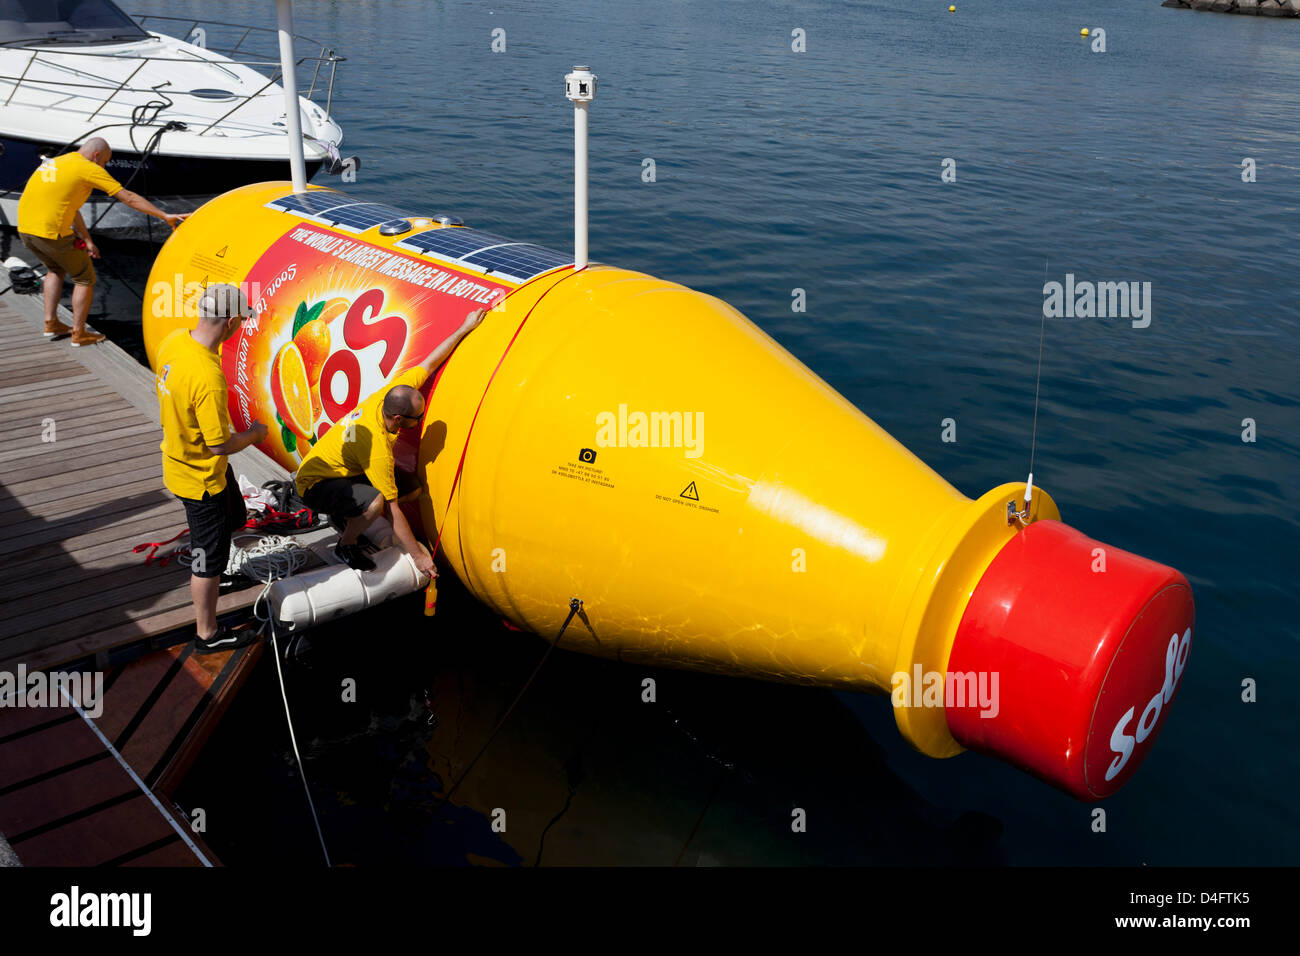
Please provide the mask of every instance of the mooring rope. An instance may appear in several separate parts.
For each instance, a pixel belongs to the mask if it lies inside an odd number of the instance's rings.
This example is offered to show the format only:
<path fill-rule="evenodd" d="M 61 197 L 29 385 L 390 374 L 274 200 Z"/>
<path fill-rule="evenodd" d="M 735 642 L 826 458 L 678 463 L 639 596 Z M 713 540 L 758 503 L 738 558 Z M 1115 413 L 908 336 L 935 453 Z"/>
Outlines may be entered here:
<path fill-rule="evenodd" d="M 569 612 L 563 624 L 532 672 L 494 727 L 479 750 L 431 813 L 430 823 L 447 804 L 456 791 L 486 751 L 549 659 L 572 620 L 583 609 L 583 602 L 576 597 L 569 600 Z"/>
<path fill-rule="evenodd" d="M 274 615 L 267 603 L 265 617 L 259 614 L 258 607 L 263 605 L 274 582 L 290 576 L 307 562 L 308 552 L 292 539 L 282 536 L 270 535 L 262 538 L 260 543 L 249 549 L 239 549 L 232 544 L 231 565 L 238 563 L 240 572 L 263 582 L 264 586 L 253 604 L 253 615 L 262 625 L 259 631 L 269 630 L 283 705 L 292 748 L 326 866 L 333 867 L 297 741 L 284 679 Z"/>
<path fill-rule="evenodd" d="M 268 617 L 266 624 L 271 632 L 273 654 L 276 661 L 277 674 L 289 731 L 291 743 L 318 838 L 327 867 L 332 868 L 332 864 L 310 788 L 296 738 L 290 710 L 280 657 L 276 628 L 272 617 Z"/>
<path fill-rule="evenodd" d="M 1033 475 L 1036 447 L 1036 435 L 1041 382 L 1041 374 L 1044 348 L 1046 313 L 1045 307 L 1040 322 L 1040 338 L 1037 365 L 1034 403 L 1033 420 L 1031 431 L 1031 451 L 1026 489 L 1025 510 L 1027 520 L 1033 491 Z M 1044 286 L 1046 285 L 1048 272 L 1048 260 L 1045 258 L 1044 273 Z"/>

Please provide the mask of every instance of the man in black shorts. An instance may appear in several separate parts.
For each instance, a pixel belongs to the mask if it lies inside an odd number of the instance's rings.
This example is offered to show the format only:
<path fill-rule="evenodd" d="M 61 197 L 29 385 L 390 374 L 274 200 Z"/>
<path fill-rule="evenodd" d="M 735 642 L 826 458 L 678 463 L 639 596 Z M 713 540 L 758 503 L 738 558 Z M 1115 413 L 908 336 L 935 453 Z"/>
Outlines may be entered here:
<path fill-rule="evenodd" d="M 161 445 L 165 486 L 183 502 L 190 531 L 191 565 L 191 592 L 196 614 L 196 653 L 207 653 L 249 645 L 255 637 L 251 629 L 237 635 L 216 623 L 216 609 L 220 579 L 228 564 L 232 535 L 246 523 L 246 510 L 228 456 L 266 438 L 267 426 L 255 422 L 248 430 L 234 434 L 228 410 L 226 385 L 218 350 L 221 343 L 232 336 L 251 313 L 242 292 L 232 284 L 209 286 L 200 302 L 198 324 L 193 330 L 180 328 L 163 339 L 156 360 L 156 385 L 164 437 Z"/>

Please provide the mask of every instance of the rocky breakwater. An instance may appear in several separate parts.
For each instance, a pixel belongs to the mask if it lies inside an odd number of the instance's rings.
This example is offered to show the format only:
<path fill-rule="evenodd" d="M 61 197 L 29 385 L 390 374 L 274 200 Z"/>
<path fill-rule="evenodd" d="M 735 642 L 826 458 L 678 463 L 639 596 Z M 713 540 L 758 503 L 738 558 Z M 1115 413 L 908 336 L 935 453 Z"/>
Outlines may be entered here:
<path fill-rule="evenodd" d="M 1300 0 L 1164 0 L 1161 6 L 1217 12 L 1277 17 L 1300 17 Z"/>

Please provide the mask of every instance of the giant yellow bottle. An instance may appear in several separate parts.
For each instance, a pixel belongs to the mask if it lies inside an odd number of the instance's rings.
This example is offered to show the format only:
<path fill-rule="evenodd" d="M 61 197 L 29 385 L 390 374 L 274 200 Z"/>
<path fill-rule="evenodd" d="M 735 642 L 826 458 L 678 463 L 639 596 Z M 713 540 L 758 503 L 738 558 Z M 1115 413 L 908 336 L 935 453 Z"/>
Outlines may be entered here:
<path fill-rule="evenodd" d="M 210 281 L 246 283 L 260 317 L 222 347 L 232 414 L 239 428 L 258 417 L 273 425 L 265 450 L 292 469 L 312 441 L 360 400 L 421 359 L 475 307 L 493 309 L 429 384 L 426 418 L 406 452 L 422 483 L 421 513 L 447 564 L 475 595 L 517 625 L 551 638 L 578 597 L 584 612 L 566 631 L 562 647 L 621 660 L 892 694 L 899 729 L 917 749 L 940 758 L 973 748 L 997 755 L 1085 800 L 1108 796 L 1131 778 L 1167 717 L 1189 655 L 1194 612 L 1189 586 L 1175 570 L 1096 542 L 1063 524 L 1049 494 L 1010 482 L 970 501 L 732 307 L 711 296 L 648 275 L 596 263 L 579 272 L 553 251 L 319 189 L 294 197 L 283 182 L 238 189 L 205 205 L 168 240 L 154 266 L 144 318 L 151 358 L 164 334 L 192 323 L 193 293 Z"/>

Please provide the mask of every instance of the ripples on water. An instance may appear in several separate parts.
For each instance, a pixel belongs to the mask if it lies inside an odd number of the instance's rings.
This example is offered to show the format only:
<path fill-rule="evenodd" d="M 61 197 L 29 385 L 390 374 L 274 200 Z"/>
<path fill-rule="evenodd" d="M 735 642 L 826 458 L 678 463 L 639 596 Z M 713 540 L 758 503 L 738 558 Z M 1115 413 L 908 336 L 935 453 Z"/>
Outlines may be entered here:
<path fill-rule="evenodd" d="M 561 77 L 576 62 L 590 62 L 601 80 L 592 115 L 591 248 L 596 259 L 672 278 L 730 301 L 968 495 L 1024 476 L 1028 461 L 1043 277 L 1152 282 L 1154 321 L 1141 331 L 1118 319 L 1048 321 L 1035 474 L 1071 522 L 1092 536 L 1178 566 L 1192 581 L 1198 601 L 1198 641 L 1175 714 L 1137 781 L 1108 804 L 1115 824 L 1107 837 L 1088 832 L 1088 809 L 989 759 L 929 762 L 901 744 L 883 701 L 840 695 L 883 749 L 890 769 L 930 805 L 989 813 L 1006 827 L 999 850 L 1009 862 L 1296 863 L 1295 706 L 1298 351 L 1295 233 L 1300 157 L 1295 110 L 1300 23 L 1163 10 L 1156 0 L 1081 5 L 1054 0 L 1025 4 L 962 3 L 951 17 L 938 3 L 565 3 L 421 3 L 417 2 L 298 3 L 300 30 L 336 40 L 347 61 L 335 110 L 365 164 L 353 193 L 426 211 L 450 211 L 476 226 L 567 249 L 571 239 L 571 115 Z M 844 808 L 859 800 L 862 782 L 821 769 Z M 267 18 L 266 4 L 243 0 L 222 8 L 228 19 Z M 1109 52 L 1095 55 L 1077 33 L 1082 25 L 1105 27 Z M 554 663 L 549 679 L 576 682 L 587 664 Z M 1261 680 L 1259 704 L 1239 703 L 1242 678 Z M 490 30 L 507 28 L 508 54 L 489 52 Z M 959 443 L 941 444 L 939 421 L 957 419 Z M 808 30 L 808 53 L 789 53 L 792 28 Z M 940 183 L 942 158 L 957 159 L 958 183 Z M 807 289 L 808 313 L 791 314 L 792 288 Z M 1240 442 L 1244 417 L 1258 420 L 1259 442 Z M 1240 161 L 1254 157 L 1259 181 L 1242 184 Z M 779 770 L 787 756 L 758 750 L 752 758 Z M 642 158 L 655 158 L 658 182 L 641 183 Z M 763 838 L 736 830 L 736 846 L 757 845 Z"/>

